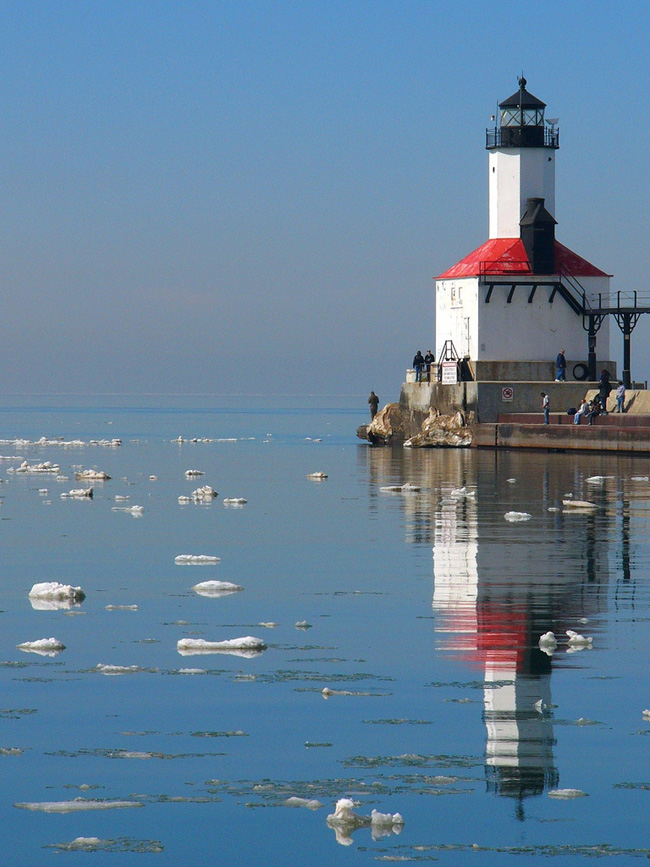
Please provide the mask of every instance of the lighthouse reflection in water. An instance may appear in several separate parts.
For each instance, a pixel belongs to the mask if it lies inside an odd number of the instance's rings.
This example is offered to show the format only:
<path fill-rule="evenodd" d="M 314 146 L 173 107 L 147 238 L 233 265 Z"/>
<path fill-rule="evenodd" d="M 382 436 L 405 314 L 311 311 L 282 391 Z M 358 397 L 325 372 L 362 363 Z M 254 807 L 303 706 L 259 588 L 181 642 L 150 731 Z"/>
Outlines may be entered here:
<path fill-rule="evenodd" d="M 500 461 L 486 454 L 482 460 L 463 460 L 457 464 L 456 483 L 443 484 L 431 504 L 433 515 L 433 603 L 437 650 L 454 654 L 483 681 L 483 717 L 486 729 L 485 769 L 488 791 L 517 800 L 516 813 L 523 818 L 524 800 L 559 786 L 560 773 L 555 764 L 552 685 L 552 668 L 572 660 L 566 655 L 580 651 L 567 643 L 566 629 L 594 632 L 593 618 L 606 607 L 608 575 L 607 511 L 578 515 L 565 512 L 561 499 L 574 490 L 584 490 L 586 474 L 568 467 L 566 462 L 535 460 L 523 455 Z M 509 499 L 523 504 L 534 513 L 534 520 L 509 524 L 504 518 Z M 550 629 L 559 637 L 556 653 L 539 648 L 539 637 Z M 421 522 L 414 513 L 410 531 L 422 532 Z M 515 468 L 521 475 L 520 479 L 505 478 Z M 592 500 L 599 496 L 593 487 L 588 491 Z"/>

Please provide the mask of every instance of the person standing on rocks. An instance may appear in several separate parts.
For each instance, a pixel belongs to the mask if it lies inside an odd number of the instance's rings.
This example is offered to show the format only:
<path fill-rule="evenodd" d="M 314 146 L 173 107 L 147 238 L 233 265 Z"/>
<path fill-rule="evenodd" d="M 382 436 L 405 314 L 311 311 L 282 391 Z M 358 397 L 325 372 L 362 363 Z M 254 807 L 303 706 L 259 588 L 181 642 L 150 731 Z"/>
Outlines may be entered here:
<path fill-rule="evenodd" d="M 378 409 L 379 399 L 372 389 L 370 395 L 368 399 L 368 403 L 370 408 L 371 420 L 372 421 L 377 413 Z"/>

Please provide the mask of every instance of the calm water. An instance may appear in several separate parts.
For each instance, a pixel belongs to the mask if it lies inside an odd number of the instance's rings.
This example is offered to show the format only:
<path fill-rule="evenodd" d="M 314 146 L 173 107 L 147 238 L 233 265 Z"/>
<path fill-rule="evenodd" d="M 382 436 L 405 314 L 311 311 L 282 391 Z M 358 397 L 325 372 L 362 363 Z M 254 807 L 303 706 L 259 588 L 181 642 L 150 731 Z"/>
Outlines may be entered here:
<path fill-rule="evenodd" d="M 459 864 L 531 863 L 559 854 L 568 865 L 605 853 L 624 863 L 648 855 L 649 742 L 650 673 L 646 657 L 650 640 L 649 553 L 650 467 L 648 460 L 591 456 L 371 449 L 353 438 L 366 403 L 285 402 L 281 410 L 234 400 L 217 408 L 198 398 L 115 398 L 100 408 L 92 397 L 61 409 L 36 398 L 5 399 L 0 409 L 0 439 L 79 438 L 84 446 L 0 444 L 0 498 L 2 573 L 0 661 L 1 863 L 12 865 L 87 864 L 352 865 L 397 860 Z M 338 797 L 356 799 L 358 813 L 401 812 L 403 831 L 374 839 L 369 827 L 338 837 L 325 821 Z M 248 635 L 263 637 L 269 649 L 252 659 L 219 654 L 183 656 L 176 651 L 179 638 L 228 639 Z M 34 582 L 81 585 L 87 599 L 72 610 L 34 610 L 27 596 Z M 53 814 L 25 807 L 78 799 L 134 802 L 137 806 Z M 60 498 L 78 484 L 74 470 L 103 469 L 112 480 L 96 484 L 93 501 Z M 214 579 L 243 585 L 243 592 L 209 599 L 191 590 L 196 583 Z M 20 459 L 57 462 L 68 482 L 51 475 L 12 474 Z M 19 651 L 18 643 L 54 636 L 67 648 L 52 658 Z M 179 505 L 177 497 L 210 483 L 220 496 L 208 504 Z M 557 512 L 567 494 L 599 504 L 591 515 Z M 178 554 L 218 555 L 217 566 L 177 566 Z M 569 652 L 566 629 L 593 637 L 593 647 Z M 558 634 L 558 649 L 548 657 L 536 643 L 547 629 Z M 283 806 L 289 796 L 319 800 L 316 810 Z M 421 493 L 381 493 L 382 485 L 419 484 Z M 100 838 L 87 852 L 66 850 L 77 837 Z M 107 677 L 97 665 L 136 666 L 130 673 Z M 510 510 L 531 513 L 529 522 L 508 523 L 503 515 Z M 548 796 L 555 789 L 579 789 L 585 796 L 563 799 Z M 225 508 L 224 497 L 246 497 L 244 508 Z M 140 518 L 114 507 L 144 506 Z M 121 448 L 89 443 L 121 437 Z M 305 477 L 320 469 L 330 477 L 321 483 Z M 171 442 L 180 435 L 211 442 Z M 462 486 L 475 496 L 451 495 Z M 188 468 L 206 473 L 187 480 Z"/>

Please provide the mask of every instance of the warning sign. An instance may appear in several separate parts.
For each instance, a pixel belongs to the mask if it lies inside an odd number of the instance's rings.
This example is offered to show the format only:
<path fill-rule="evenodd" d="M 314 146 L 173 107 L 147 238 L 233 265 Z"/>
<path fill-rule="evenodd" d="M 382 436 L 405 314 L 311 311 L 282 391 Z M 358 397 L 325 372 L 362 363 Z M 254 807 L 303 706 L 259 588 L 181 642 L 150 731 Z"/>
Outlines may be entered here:
<path fill-rule="evenodd" d="M 458 381 L 458 367 L 456 361 L 443 361 L 441 365 L 442 369 L 442 373 L 441 380 L 442 384 L 456 384 Z"/>
<path fill-rule="evenodd" d="M 509 402 L 513 401 L 514 391 L 512 387 L 502 387 L 502 400 L 505 402 Z"/>

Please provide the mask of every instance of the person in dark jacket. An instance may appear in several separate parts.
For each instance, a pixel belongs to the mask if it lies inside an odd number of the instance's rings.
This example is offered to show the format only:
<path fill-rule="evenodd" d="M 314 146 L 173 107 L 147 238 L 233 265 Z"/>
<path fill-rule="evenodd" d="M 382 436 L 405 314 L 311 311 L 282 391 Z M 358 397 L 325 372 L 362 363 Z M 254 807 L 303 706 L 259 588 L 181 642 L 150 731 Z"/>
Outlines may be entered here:
<path fill-rule="evenodd" d="M 606 369 L 602 369 L 599 381 L 599 396 L 603 415 L 607 415 L 607 400 L 612 389 L 610 382 L 610 374 Z"/>
<path fill-rule="evenodd" d="M 435 358 L 432 353 L 430 348 L 424 358 L 425 365 L 426 367 L 427 381 L 430 382 L 431 365 L 435 362 Z"/>
<path fill-rule="evenodd" d="M 372 390 L 368 399 L 368 403 L 370 408 L 371 420 L 373 419 L 377 413 L 378 409 L 379 399 L 377 395 Z"/>
<path fill-rule="evenodd" d="M 566 365 L 565 350 L 561 349 L 556 358 L 556 377 L 555 381 L 558 382 L 562 381 L 562 382 L 566 381 Z"/>
<path fill-rule="evenodd" d="M 413 367 L 415 371 L 415 381 L 417 382 L 421 381 L 421 375 L 425 364 L 425 360 L 420 350 L 418 350 L 413 360 Z"/>

